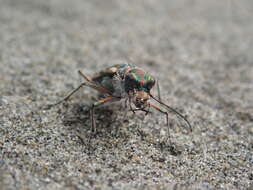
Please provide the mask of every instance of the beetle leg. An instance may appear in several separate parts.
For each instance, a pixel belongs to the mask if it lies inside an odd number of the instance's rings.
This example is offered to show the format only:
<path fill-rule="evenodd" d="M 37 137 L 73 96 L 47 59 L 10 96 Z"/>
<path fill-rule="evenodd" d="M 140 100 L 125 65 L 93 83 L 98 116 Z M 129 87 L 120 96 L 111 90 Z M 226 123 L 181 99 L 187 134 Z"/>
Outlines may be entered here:
<path fill-rule="evenodd" d="M 154 104 L 149 103 L 149 107 L 150 106 L 154 108 L 161 113 L 165 114 L 166 118 L 166 124 L 168 128 L 168 134 L 170 140 L 170 135 L 168 121 L 168 112 L 164 111 L 158 106 Z"/>
<path fill-rule="evenodd" d="M 84 74 L 79 70 L 78 72 L 86 81 L 90 83 L 89 85 L 90 87 L 95 89 L 103 93 L 106 93 L 112 96 L 112 92 L 109 90 L 101 86 L 100 86 L 93 82 L 92 78 Z"/>
<path fill-rule="evenodd" d="M 184 115 L 183 115 L 175 109 L 173 107 L 169 106 L 162 102 L 158 99 L 153 96 L 153 95 L 149 93 L 150 97 L 152 98 L 159 103 L 169 109 L 183 119 L 187 124 L 189 128 L 190 132 L 192 132 L 192 127 L 190 123 Z"/>
<path fill-rule="evenodd" d="M 145 116 L 149 114 L 147 113 L 151 113 L 150 110 L 150 104 L 148 104 L 148 110 L 145 111 L 147 111 L 145 115 Z"/>
<path fill-rule="evenodd" d="M 124 104 L 125 104 L 124 107 L 125 111 L 124 109 L 124 117 L 123 117 L 125 122 L 126 118 L 128 110 L 127 107 L 128 109 L 127 105 L 128 107 L 127 103 L 128 105 L 128 98 L 126 98 Z"/>
<path fill-rule="evenodd" d="M 148 110 L 139 108 L 137 108 L 129 111 L 141 111 L 145 112 L 145 116 L 149 113 L 153 113 L 149 111 L 149 108 Z"/>
<path fill-rule="evenodd" d="M 166 124 L 168 127 L 168 112 L 164 111 L 158 106 L 154 104 L 149 103 L 150 106 L 154 108 L 158 111 L 166 115 Z"/>
<path fill-rule="evenodd" d="M 162 101 L 161 97 L 160 88 L 159 80 L 157 80 L 157 86 L 158 100 L 161 101 Z"/>
<path fill-rule="evenodd" d="M 54 104 L 48 106 L 50 107 L 55 106 L 63 102 L 68 100 L 72 95 L 78 91 L 81 87 L 86 86 L 87 86 L 103 93 L 108 94 L 112 96 L 112 92 L 105 88 L 97 85 L 95 84 L 84 83 L 86 82 L 82 83 L 68 95 L 63 99 Z"/>
<path fill-rule="evenodd" d="M 128 98 L 126 98 L 125 101 L 125 110 L 127 108 Z"/>
<path fill-rule="evenodd" d="M 105 93 L 111 96 L 113 96 L 113 93 L 109 90 L 101 86 L 94 84 L 87 84 L 84 86 L 88 86 L 94 89 L 95 89 L 100 92 Z"/>
<path fill-rule="evenodd" d="M 91 107 L 91 115 L 92 129 L 91 128 L 92 134 L 95 134 L 96 132 L 96 124 L 94 116 L 94 108 L 98 106 L 106 103 L 109 102 L 117 100 L 119 100 L 119 99 L 112 96 L 108 96 L 110 97 L 107 97 L 93 103 Z"/>
<path fill-rule="evenodd" d="M 88 82 L 92 82 L 92 78 L 86 75 L 84 75 L 79 69 L 78 73 Z"/>
<path fill-rule="evenodd" d="M 132 107 L 132 101 L 130 97 L 129 98 L 129 103 L 130 111 L 134 112 L 132 113 L 135 114 L 135 111 Z"/>
<path fill-rule="evenodd" d="M 54 104 L 50 105 L 50 107 L 55 106 L 65 101 L 66 101 L 75 93 L 82 87 L 86 84 L 84 83 L 81 84 L 75 89 L 70 93 L 63 99 Z"/>

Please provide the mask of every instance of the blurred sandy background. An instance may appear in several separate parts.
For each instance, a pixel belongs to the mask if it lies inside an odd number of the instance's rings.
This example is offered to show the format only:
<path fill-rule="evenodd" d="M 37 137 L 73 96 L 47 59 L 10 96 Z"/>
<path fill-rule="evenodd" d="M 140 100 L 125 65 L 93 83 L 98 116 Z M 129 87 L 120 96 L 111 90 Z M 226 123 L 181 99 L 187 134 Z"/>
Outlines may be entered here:
<path fill-rule="evenodd" d="M 249 0 L 236 1 L 232 0 L 217 1 L 207 0 L 139 0 L 120 1 L 112 0 L 103 1 L 95 0 L 51 0 L 47 1 L 31 0 L 0 0 L 0 189 L 173 189 L 252 189 L 253 171 L 253 56 L 253 2 Z M 159 79 L 164 101 L 186 115 L 195 130 L 189 134 L 184 127 L 185 123 L 170 113 L 170 143 L 164 123 L 164 116 L 155 111 L 144 119 L 143 113 L 138 113 L 135 117 L 129 112 L 125 120 L 121 105 L 113 104 L 96 109 L 98 135 L 88 143 L 90 124 L 87 107 L 93 100 L 96 94 L 93 90 L 85 88 L 67 102 L 51 109 L 41 109 L 46 105 L 58 101 L 82 81 L 77 73 L 79 69 L 90 75 L 112 64 L 115 60 L 130 60 Z"/>

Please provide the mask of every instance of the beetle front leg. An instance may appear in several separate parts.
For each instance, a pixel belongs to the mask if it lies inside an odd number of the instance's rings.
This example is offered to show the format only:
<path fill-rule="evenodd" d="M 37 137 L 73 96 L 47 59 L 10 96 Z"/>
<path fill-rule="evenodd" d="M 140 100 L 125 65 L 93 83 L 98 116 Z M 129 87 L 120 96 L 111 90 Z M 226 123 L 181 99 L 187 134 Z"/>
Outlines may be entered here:
<path fill-rule="evenodd" d="M 166 118 L 166 124 L 168 128 L 168 132 L 169 138 L 170 140 L 170 135 L 168 121 L 168 112 L 164 111 L 158 106 L 154 104 L 149 103 L 149 107 L 150 106 L 154 108 L 161 113 L 165 114 Z"/>
<path fill-rule="evenodd" d="M 91 127 L 92 134 L 96 134 L 96 124 L 94 116 L 94 111 L 95 107 L 99 106 L 108 102 L 110 102 L 118 100 L 119 99 L 112 96 L 110 96 L 105 98 L 104 98 L 98 101 L 93 103 L 91 107 L 91 115 L 92 129 Z"/>
<path fill-rule="evenodd" d="M 164 111 L 158 106 L 154 104 L 149 103 L 149 107 L 150 106 L 154 108 L 158 111 L 166 115 L 166 124 L 168 127 L 168 112 Z"/>
<path fill-rule="evenodd" d="M 132 113 L 135 114 L 135 111 L 132 106 L 132 100 L 130 96 L 129 97 L 129 103 L 130 111 L 134 112 Z"/>

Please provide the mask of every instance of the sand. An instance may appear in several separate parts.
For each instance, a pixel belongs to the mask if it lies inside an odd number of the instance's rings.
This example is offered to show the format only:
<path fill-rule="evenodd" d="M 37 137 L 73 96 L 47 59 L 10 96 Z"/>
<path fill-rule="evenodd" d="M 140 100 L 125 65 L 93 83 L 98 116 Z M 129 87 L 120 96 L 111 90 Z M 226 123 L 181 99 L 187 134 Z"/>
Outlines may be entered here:
<path fill-rule="evenodd" d="M 57 0 L 44 1 L 34 0 L 0 0 L 0 9 L 0 189 L 110 189 L 253 189 L 253 56 L 252 52 L 253 44 L 252 0 L 237 1 L 231 0 L 219 1 L 205 0 L 179 1 L 173 0 L 109 1 Z M 193 133 L 188 131 L 184 122 L 172 113 L 169 114 L 169 135 L 164 116 L 152 109 L 152 114 L 145 117 L 143 113 L 138 112 L 134 115 L 129 111 L 125 117 L 124 108 L 121 103 L 114 103 L 96 109 L 95 116 L 97 120 L 97 135 L 89 141 L 91 124 L 88 107 L 98 95 L 95 91 L 85 87 L 68 101 L 46 110 L 46 105 L 59 101 L 84 80 L 78 74 L 78 70 L 91 76 L 98 71 L 112 65 L 119 60 L 132 62 L 159 79 L 162 100 L 186 116 L 193 126 Z M 158 94 L 154 86 L 154 94 Z"/>

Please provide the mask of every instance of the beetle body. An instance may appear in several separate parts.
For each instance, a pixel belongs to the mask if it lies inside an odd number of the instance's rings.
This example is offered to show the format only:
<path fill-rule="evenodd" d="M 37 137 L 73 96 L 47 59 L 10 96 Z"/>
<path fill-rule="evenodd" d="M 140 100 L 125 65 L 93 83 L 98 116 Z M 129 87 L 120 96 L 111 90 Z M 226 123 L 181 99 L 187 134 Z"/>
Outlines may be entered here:
<path fill-rule="evenodd" d="M 80 70 L 79 73 L 86 81 L 81 84 L 75 89 L 65 98 L 54 105 L 58 104 L 69 99 L 72 95 L 82 87 L 87 86 L 95 89 L 103 95 L 103 98 L 97 101 L 92 104 L 91 109 L 92 130 L 95 134 L 96 130 L 96 124 L 94 116 L 94 108 L 100 105 L 104 104 L 108 102 L 118 101 L 125 98 L 125 103 L 126 107 L 129 107 L 132 112 L 135 113 L 135 111 L 142 111 L 146 113 L 146 114 L 150 113 L 149 109 L 151 107 L 158 111 L 166 116 L 167 126 L 168 124 L 168 112 L 163 110 L 161 107 L 150 102 L 150 98 L 151 98 L 171 111 L 175 113 L 183 119 L 184 119 L 188 126 L 191 132 L 192 131 L 192 127 L 186 118 L 181 114 L 173 108 L 167 105 L 160 100 L 156 98 L 151 94 L 151 90 L 155 84 L 155 80 L 153 76 L 149 74 L 142 69 L 133 64 L 127 63 L 123 63 L 121 64 L 117 64 L 107 68 L 95 74 L 91 77 L 84 75 Z M 136 106 L 133 109 L 132 105 Z"/>
<path fill-rule="evenodd" d="M 155 81 L 154 77 L 147 73 L 143 70 L 133 64 L 126 63 L 124 64 L 120 64 L 114 65 L 101 71 L 93 76 L 90 80 L 97 84 L 111 91 L 114 96 L 120 99 L 129 97 L 133 102 L 136 108 L 143 108 L 147 106 L 147 102 L 150 98 L 149 95 L 151 88 L 155 85 Z"/>

